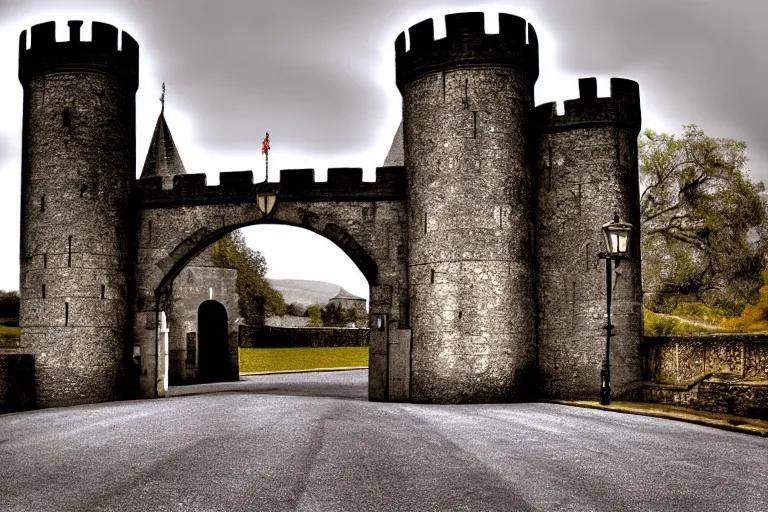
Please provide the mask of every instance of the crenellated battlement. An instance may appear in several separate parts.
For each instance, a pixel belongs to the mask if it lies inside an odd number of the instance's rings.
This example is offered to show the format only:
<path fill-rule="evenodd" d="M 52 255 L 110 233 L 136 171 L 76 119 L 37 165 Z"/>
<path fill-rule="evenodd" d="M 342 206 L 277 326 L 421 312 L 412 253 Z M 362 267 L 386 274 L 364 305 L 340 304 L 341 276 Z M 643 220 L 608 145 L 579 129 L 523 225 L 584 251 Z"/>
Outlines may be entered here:
<path fill-rule="evenodd" d="M 27 30 L 21 32 L 19 43 L 19 79 L 24 86 L 31 78 L 44 74 L 67 72 L 94 72 L 115 75 L 134 92 L 138 86 L 139 58 L 139 44 L 126 32 L 122 32 L 121 49 L 118 49 L 118 29 L 111 25 L 98 22 L 92 22 L 92 41 L 88 42 L 81 41 L 80 36 L 82 21 L 68 21 L 70 40 L 57 43 L 55 36 L 55 21 L 34 25 L 31 29 L 30 49 L 27 49 Z"/>
<path fill-rule="evenodd" d="M 596 125 L 621 125 L 636 133 L 640 131 L 641 121 L 639 85 L 632 80 L 617 78 L 611 78 L 611 93 L 609 97 L 597 97 L 597 81 L 595 77 L 579 79 L 580 98 L 564 101 L 565 110 L 563 115 L 558 115 L 555 101 L 537 106 L 534 111 L 535 121 L 540 130 L 545 132 L 558 131 Z"/>
<path fill-rule="evenodd" d="M 529 71 L 533 83 L 538 77 L 538 40 L 534 28 L 523 19 L 514 15 L 499 13 L 499 34 L 486 34 L 484 28 L 484 12 L 468 12 L 445 15 L 446 37 L 435 41 L 433 19 L 427 19 L 409 28 L 410 49 L 406 51 L 405 32 L 401 33 L 395 40 L 397 86 L 403 93 L 405 85 L 426 74 L 438 71 L 463 67 L 482 66 L 494 66 L 523 68 Z"/>
<path fill-rule="evenodd" d="M 256 194 L 275 193 L 280 201 L 318 202 L 323 201 L 393 201 L 406 200 L 406 180 L 404 167 L 378 167 L 376 171 L 376 182 L 362 181 L 363 173 L 361 168 L 329 168 L 327 182 L 316 182 L 314 169 L 286 169 L 280 171 L 280 181 L 253 183 L 253 171 L 224 172 L 219 174 L 220 185 L 208 186 L 205 174 L 189 174 L 173 176 L 173 189 L 163 190 L 162 177 L 158 176 L 136 180 L 136 194 L 141 208 L 154 208 L 181 205 L 239 203 L 255 203 Z"/>

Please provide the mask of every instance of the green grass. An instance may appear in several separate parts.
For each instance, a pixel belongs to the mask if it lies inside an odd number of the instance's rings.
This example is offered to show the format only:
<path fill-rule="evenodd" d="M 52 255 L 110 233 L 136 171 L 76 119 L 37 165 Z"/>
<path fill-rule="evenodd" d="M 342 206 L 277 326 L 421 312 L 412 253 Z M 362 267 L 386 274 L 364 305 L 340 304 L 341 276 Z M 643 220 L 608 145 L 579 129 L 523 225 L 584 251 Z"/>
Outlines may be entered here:
<path fill-rule="evenodd" d="M 18 337 L 20 332 L 19 327 L 11 327 L 3 325 L 0 325 L 0 336 L 13 336 Z"/>
<path fill-rule="evenodd" d="M 278 371 L 287 370 L 301 370 L 319 368 L 330 368 L 354 366 L 368 366 L 369 347 L 321 347 L 319 348 L 240 348 L 240 372 Z"/>
<path fill-rule="evenodd" d="M 646 309 L 644 312 L 644 332 L 645 336 L 662 336 L 685 335 L 695 333 L 701 333 L 724 332 L 719 328 L 712 328 L 681 321 L 663 314 L 658 314 Z"/>

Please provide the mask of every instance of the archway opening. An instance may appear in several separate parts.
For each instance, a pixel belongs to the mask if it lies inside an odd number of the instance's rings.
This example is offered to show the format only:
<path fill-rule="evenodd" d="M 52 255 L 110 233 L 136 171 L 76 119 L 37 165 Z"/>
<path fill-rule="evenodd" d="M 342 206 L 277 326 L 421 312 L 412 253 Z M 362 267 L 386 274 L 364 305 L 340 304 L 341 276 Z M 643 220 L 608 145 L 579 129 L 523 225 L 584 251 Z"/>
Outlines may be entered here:
<path fill-rule="evenodd" d="M 214 382 L 231 380 L 230 361 L 231 357 L 228 328 L 228 318 L 226 308 L 216 300 L 206 300 L 199 305 L 197 317 L 198 353 L 198 382 Z"/>

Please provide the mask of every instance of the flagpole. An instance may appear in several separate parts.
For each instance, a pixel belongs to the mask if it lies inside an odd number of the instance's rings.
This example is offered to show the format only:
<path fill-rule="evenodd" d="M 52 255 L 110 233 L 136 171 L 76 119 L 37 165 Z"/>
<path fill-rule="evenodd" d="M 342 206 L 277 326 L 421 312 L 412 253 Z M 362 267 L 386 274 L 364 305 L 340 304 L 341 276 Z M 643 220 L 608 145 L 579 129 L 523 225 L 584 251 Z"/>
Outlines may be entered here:
<path fill-rule="evenodd" d="M 265 182 L 268 182 L 268 150 L 265 155 L 266 157 L 266 161 L 265 178 Z"/>

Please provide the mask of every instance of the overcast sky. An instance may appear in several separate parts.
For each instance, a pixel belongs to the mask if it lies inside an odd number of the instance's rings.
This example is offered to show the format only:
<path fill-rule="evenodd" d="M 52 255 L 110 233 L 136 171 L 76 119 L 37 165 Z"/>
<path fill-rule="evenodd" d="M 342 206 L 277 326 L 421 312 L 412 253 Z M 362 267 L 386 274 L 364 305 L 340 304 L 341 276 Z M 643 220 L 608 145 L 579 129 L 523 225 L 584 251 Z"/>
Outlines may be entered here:
<path fill-rule="evenodd" d="M 277 169 L 312 167 L 323 181 L 328 167 L 362 167 L 368 180 L 385 158 L 401 116 L 401 99 L 394 79 L 394 40 L 401 31 L 426 18 L 434 17 L 437 37 L 444 35 L 443 15 L 454 12 L 485 11 L 487 32 L 498 32 L 497 12 L 521 15 L 535 26 L 540 42 L 540 77 L 535 88 L 536 104 L 578 97 L 578 77 L 598 76 L 598 95 L 609 95 L 608 79 L 615 75 L 640 82 L 644 127 L 678 134 L 682 124 L 695 123 L 709 135 L 744 140 L 749 147 L 751 176 L 755 181 L 768 179 L 768 109 L 764 84 L 768 83 L 768 32 L 763 28 L 768 10 L 765 0 L 548 0 L 496 2 L 416 0 L 215 0 L 0 0 L 0 268 L 0 289 L 18 289 L 18 266 L 22 89 L 17 78 L 17 49 L 19 33 L 33 24 L 56 20 L 58 40 L 68 38 L 67 19 L 84 19 L 83 38 L 90 39 L 90 21 L 108 22 L 130 33 L 140 44 L 140 86 L 137 96 L 137 174 L 142 167 L 159 109 L 161 82 L 167 85 L 166 118 L 188 173 L 207 173 L 209 184 L 217 184 L 219 171 L 253 170 L 257 182 L 264 178 L 264 160 L 259 147 L 266 130 L 271 134 L 270 181 L 277 179 Z M 333 244 L 315 234 L 296 228 L 258 226 L 245 229 L 247 243 L 267 256 L 270 277 L 324 280 L 342 285 L 352 293 L 368 297 L 367 283 L 351 261 Z"/>

